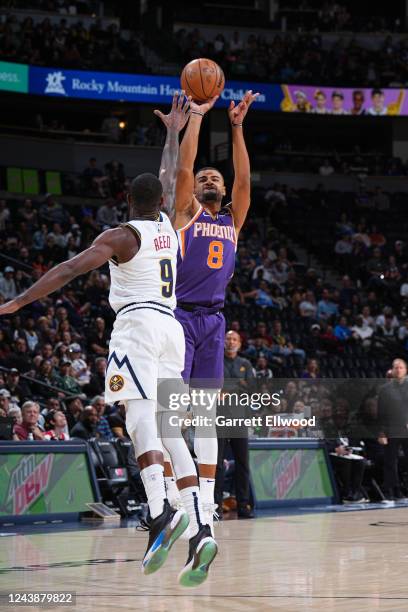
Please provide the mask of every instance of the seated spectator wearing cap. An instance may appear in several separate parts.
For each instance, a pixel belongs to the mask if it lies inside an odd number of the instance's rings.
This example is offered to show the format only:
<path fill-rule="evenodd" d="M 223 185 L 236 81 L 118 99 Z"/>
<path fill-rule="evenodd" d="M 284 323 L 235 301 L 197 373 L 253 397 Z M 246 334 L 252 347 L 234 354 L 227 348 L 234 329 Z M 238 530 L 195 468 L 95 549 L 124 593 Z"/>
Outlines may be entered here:
<path fill-rule="evenodd" d="M 95 364 L 94 371 L 91 376 L 90 381 L 84 388 L 84 392 L 90 397 L 97 395 L 102 395 L 105 390 L 105 376 L 107 365 L 107 360 L 103 357 L 99 357 L 95 359 Z"/>
<path fill-rule="evenodd" d="M 107 417 L 104 416 L 106 405 L 103 395 L 99 395 L 92 398 L 91 405 L 97 410 L 99 419 L 97 430 L 100 437 L 109 440 L 114 440 L 114 435 L 108 421 Z"/>
<path fill-rule="evenodd" d="M 29 387 L 24 380 L 20 380 L 20 376 L 19 372 L 16 368 L 12 368 L 6 375 L 6 387 L 14 401 L 21 405 L 32 396 L 32 394 Z"/>
<path fill-rule="evenodd" d="M 40 412 L 39 406 L 36 402 L 30 401 L 26 401 L 21 408 L 22 416 L 22 424 L 16 424 L 13 431 L 15 440 L 25 440 L 29 439 L 29 435 L 32 434 L 34 440 L 44 440 L 44 434 L 38 425 L 38 423 Z"/>
<path fill-rule="evenodd" d="M 86 406 L 81 414 L 80 419 L 73 427 L 70 432 L 71 437 L 74 438 L 75 437 L 87 440 L 91 438 L 99 437 L 97 430 L 99 419 L 98 413 L 96 409 L 92 406 Z"/>
<path fill-rule="evenodd" d="M 76 380 L 71 374 L 72 362 L 66 359 L 62 359 L 60 365 L 59 374 L 55 378 L 55 385 L 63 391 L 69 394 L 76 395 L 81 394 L 81 388 Z"/>
<path fill-rule="evenodd" d="M 7 266 L 4 270 L 2 279 L 0 277 L 0 292 L 6 300 L 10 300 L 15 298 L 17 294 L 17 290 L 15 281 L 14 277 L 15 269 L 11 266 Z"/>
<path fill-rule="evenodd" d="M 78 343 L 72 343 L 69 347 L 69 355 L 72 360 L 72 370 L 73 376 L 81 387 L 88 384 L 90 381 L 91 373 L 86 361 L 82 358 L 81 347 Z"/>
<path fill-rule="evenodd" d="M 67 420 L 65 415 L 63 411 L 59 410 L 50 410 L 47 415 L 45 419 L 45 428 L 44 439 L 49 440 L 56 440 L 60 441 L 69 440 L 70 438 L 67 427 Z"/>

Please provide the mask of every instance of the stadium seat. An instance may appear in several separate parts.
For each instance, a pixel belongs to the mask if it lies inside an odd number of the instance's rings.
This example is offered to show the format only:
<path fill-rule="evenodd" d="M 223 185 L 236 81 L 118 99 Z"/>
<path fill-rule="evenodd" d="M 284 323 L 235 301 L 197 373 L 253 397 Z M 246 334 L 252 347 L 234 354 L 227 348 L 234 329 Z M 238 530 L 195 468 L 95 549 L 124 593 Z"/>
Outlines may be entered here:
<path fill-rule="evenodd" d="M 110 501 L 119 511 L 122 516 L 128 516 L 127 501 L 127 494 L 129 485 L 127 468 L 123 466 L 113 443 L 106 440 L 98 439 L 91 439 L 90 443 L 100 462 L 100 474 L 97 473 L 98 483 L 101 489 L 101 493 L 105 503 Z"/>

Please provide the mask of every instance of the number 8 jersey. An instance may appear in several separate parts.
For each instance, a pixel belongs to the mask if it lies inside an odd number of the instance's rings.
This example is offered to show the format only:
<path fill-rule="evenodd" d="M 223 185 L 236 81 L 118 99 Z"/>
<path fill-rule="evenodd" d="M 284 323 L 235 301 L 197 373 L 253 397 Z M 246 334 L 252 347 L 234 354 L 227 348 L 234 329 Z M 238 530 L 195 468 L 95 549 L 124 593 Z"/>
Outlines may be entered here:
<path fill-rule="evenodd" d="M 111 306 L 116 313 L 123 307 L 135 303 L 144 302 L 165 306 L 174 310 L 176 303 L 175 290 L 177 255 L 178 245 L 177 236 L 166 214 L 161 213 L 156 221 L 136 219 L 125 224 L 138 238 L 140 245 L 139 251 L 132 259 L 125 263 L 119 263 L 113 258 L 109 261 L 111 281 L 109 300 Z"/>
<path fill-rule="evenodd" d="M 232 214 L 229 206 L 224 207 L 214 217 L 201 206 L 188 225 L 177 231 L 180 247 L 177 266 L 177 284 L 176 288 L 177 302 L 209 307 L 222 307 L 224 304 L 226 288 L 234 272 L 236 244 L 236 234 Z"/>

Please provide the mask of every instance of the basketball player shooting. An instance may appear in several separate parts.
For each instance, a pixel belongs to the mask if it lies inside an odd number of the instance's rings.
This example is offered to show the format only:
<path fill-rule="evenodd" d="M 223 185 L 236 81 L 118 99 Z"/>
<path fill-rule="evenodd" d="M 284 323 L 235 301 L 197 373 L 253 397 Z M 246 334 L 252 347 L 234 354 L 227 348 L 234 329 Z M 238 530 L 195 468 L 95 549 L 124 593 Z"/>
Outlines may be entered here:
<path fill-rule="evenodd" d="M 195 412 L 207 416 L 214 412 L 214 400 L 217 390 L 222 387 L 225 320 L 221 310 L 224 304 L 226 288 L 234 272 L 236 246 L 239 233 L 245 221 L 250 204 L 250 164 L 243 133 L 243 123 L 249 108 L 259 94 L 248 91 L 237 106 L 232 100 L 228 110 L 232 133 L 234 177 L 231 203 L 222 208 L 222 201 L 226 193 L 223 175 L 213 167 L 201 168 L 194 177 L 194 165 L 197 153 L 200 128 L 204 116 L 215 104 L 217 96 L 203 104 L 198 104 L 188 98 L 187 103 L 190 107 L 190 119 L 179 152 L 174 137 L 167 153 L 163 152 L 161 176 L 167 171 L 169 180 L 178 157 L 174 202 L 170 197 L 167 202 L 167 208 L 178 235 L 180 248 L 178 259 L 176 292 L 177 300 L 176 317 L 184 329 L 186 348 L 183 378 L 193 386 L 202 387 L 204 381 L 209 388 L 204 390 L 209 403 L 193 407 Z M 217 461 L 217 435 L 213 418 L 213 429 L 210 435 L 207 427 L 204 434 L 200 427 L 196 427 L 194 445 L 194 450 L 198 460 L 200 488 L 206 522 L 213 526 L 215 473 Z M 173 503 L 177 499 L 178 491 L 172 475 L 171 464 L 165 460 L 165 472 L 168 494 Z M 164 120 L 168 131 L 166 142 L 170 142 L 169 127 Z M 177 105 L 177 113 L 182 108 Z"/>
<path fill-rule="evenodd" d="M 178 244 L 176 234 L 167 215 L 160 211 L 162 203 L 162 186 L 158 178 L 150 174 L 141 174 L 133 180 L 128 198 L 130 222 L 104 232 L 96 238 L 92 245 L 77 256 L 54 267 L 23 293 L 0 307 L 0 315 L 12 314 L 21 308 L 58 290 L 78 276 L 100 267 L 109 261 L 111 280 L 109 299 L 116 316 L 109 346 L 109 355 L 105 383 L 105 397 L 108 402 L 121 401 L 126 407 L 126 427 L 133 442 L 142 480 L 145 488 L 151 517 L 148 546 L 142 564 L 143 574 L 152 574 L 163 565 L 173 544 L 190 525 L 189 553 L 186 564 L 179 576 L 179 583 L 184 586 L 197 586 L 207 578 L 209 566 L 217 554 L 217 545 L 211 534 L 210 526 L 205 522 L 196 472 L 193 460 L 181 435 L 164 436 L 158 429 L 156 419 L 157 379 L 181 379 L 185 349 L 183 330 L 173 313 L 176 303 L 174 285 Z M 184 510 L 172 508 L 167 500 L 163 470 L 163 444 L 169 453 L 175 472 Z"/>

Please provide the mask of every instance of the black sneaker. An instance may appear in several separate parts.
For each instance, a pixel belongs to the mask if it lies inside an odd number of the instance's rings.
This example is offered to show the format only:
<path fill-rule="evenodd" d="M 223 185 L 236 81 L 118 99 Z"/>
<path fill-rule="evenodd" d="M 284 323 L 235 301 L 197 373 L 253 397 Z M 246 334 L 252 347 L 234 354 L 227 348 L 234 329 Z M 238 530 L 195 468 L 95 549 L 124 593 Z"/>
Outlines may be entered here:
<path fill-rule="evenodd" d="M 142 572 L 146 575 L 154 573 L 162 567 L 174 542 L 178 539 L 188 526 L 189 522 L 188 516 L 184 510 L 176 510 L 171 507 L 167 499 L 164 502 L 164 509 L 161 515 L 151 520 L 149 527 L 149 540 L 147 549 L 142 564 Z"/>
<path fill-rule="evenodd" d="M 255 515 L 250 505 L 248 504 L 244 504 L 246 505 L 239 505 L 237 509 L 237 514 L 238 518 L 243 519 L 253 519 Z"/>
<path fill-rule="evenodd" d="M 211 534 L 211 530 L 209 525 L 203 525 L 199 530 L 197 534 L 190 539 L 189 544 L 189 555 L 185 566 L 179 575 L 178 580 L 181 585 L 187 587 L 193 587 L 201 584 L 207 579 L 209 567 L 217 554 L 218 548 L 217 544 Z"/>

